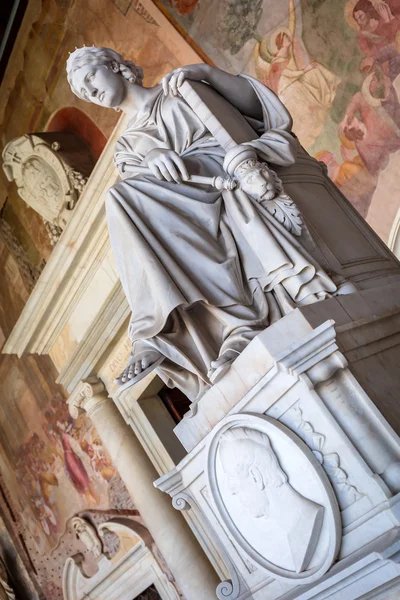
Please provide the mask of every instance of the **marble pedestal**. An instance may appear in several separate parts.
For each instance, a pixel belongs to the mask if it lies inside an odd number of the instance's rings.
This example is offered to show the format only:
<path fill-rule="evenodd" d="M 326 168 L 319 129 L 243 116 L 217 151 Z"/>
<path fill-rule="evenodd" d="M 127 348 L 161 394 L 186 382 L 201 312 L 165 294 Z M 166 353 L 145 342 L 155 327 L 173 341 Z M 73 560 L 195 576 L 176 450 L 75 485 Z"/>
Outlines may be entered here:
<path fill-rule="evenodd" d="M 296 310 L 260 334 L 237 359 L 228 374 L 195 405 L 174 431 L 189 453 L 175 468 L 155 482 L 156 487 L 171 495 L 175 509 L 192 511 L 198 529 L 210 539 L 201 541 L 205 547 L 214 547 L 230 573 L 230 579 L 217 586 L 217 598 L 266 600 L 317 599 L 352 600 L 358 598 L 381 598 L 400 585 L 400 460 L 398 395 L 400 354 L 400 284 L 335 298 Z"/>

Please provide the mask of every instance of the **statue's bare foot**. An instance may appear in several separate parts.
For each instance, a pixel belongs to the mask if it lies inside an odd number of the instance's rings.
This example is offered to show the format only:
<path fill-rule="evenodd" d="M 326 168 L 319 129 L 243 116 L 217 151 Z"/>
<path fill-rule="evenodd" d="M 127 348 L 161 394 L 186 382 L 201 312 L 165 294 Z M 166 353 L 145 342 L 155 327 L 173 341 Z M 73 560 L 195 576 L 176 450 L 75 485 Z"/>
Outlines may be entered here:
<path fill-rule="evenodd" d="M 139 352 L 134 352 L 130 357 L 126 367 L 115 380 L 115 383 L 120 386 L 119 392 L 137 383 L 146 376 L 153 370 L 166 358 L 156 350 L 150 349 L 146 349 Z"/>
<path fill-rule="evenodd" d="M 216 360 L 211 362 L 211 367 L 208 372 L 208 377 L 213 384 L 219 381 L 227 372 L 229 370 L 232 363 L 238 356 L 238 352 L 231 350 L 227 350 Z"/>

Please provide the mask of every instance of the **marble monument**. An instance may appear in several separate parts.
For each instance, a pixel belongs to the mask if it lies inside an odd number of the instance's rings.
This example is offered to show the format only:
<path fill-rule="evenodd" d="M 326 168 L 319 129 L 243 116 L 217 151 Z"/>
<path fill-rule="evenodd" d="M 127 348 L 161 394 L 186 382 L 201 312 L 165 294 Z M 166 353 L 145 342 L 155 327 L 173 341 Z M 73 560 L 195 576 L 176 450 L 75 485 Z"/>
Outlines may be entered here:
<path fill-rule="evenodd" d="M 247 76 L 233 76 L 208 65 L 193 65 L 170 72 L 156 88 L 144 88 L 142 70 L 109 48 L 81 48 L 72 53 L 66 66 L 72 91 L 81 99 L 125 112 L 130 121 L 116 144 L 115 159 L 122 179 L 108 191 L 106 203 L 109 235 L 122 285 L 132 313 L 128 330 L 134 347 L 128 365 L 117 379 L 121 391 L 114 398 L 123 414 L 129 415 L 125 393 L 154 369 L 165 384 L 179 387 L 192 401 L 191 408 L 174 431 L 188 454 L 154 483 L 156 487 L 172 496 L 173 507 L 188 514 L 188 522 L 213 564 L 222 562 L 231 576 L 216 587 L 217 598 L 265 600 L 324 598 L 381 598 L 400 581 L 399 553 L 400 459 L 400 420 L 394 399 L 398 388 L 400 268 L 395 258 L 385 249 L 328 178 L 324 167 L 308 155 L 291 132 L 291 117 L 276 96 L 263 85 Z"/>
<path fill-rule="evenodd" d="M 154 369 L 167 385 L 179 387 L 191 400 L 196 401 L 229 370 L 231 363 L 257 334 L 295 308 L 341 294 L 354 292 L 357 288 L 328 266 L 303 222 L 296 197 L 300 194 L 310 203 L 316 190 L 304 183 L 294 188 L 296 196 L 284 189 L 277 168 L 290 168 L 301 157 L 307 164 L 302 171 L 320 176 L 321 166 L 304 152 L 291 131 L 291 117 L 272 91 L 248 76 L 234 76 L 204 64 L 184 67 L 167 75 L 161 84 L 153 88 L 144 87 L 142 70 L 110 48 L 83 47 L 74 51 L 67 61 L 68 80 L 75 94 L 82 99 L 106 107 L 124 111 L 130 118 L 128 127 L 116 145 L 115 161 L 124 180 L 110 188 L 106 202 L 109 234 L 122 284 L 132 311 L 129 334 L 134 346 L 129 364 L 118 379 L 122 389 L 134 384 Z"/>

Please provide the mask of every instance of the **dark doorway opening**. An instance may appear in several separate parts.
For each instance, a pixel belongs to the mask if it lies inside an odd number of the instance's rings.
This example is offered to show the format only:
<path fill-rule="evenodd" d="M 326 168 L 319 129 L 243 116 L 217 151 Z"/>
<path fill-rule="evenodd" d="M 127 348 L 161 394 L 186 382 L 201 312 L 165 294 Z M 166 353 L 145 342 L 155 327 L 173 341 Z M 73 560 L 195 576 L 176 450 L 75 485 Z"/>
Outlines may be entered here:
<path fill-rule="evenodd" d="M 133 600 L 161 600 L 161 596 L 158 593 L 155 587 L 152 585 Z"/>

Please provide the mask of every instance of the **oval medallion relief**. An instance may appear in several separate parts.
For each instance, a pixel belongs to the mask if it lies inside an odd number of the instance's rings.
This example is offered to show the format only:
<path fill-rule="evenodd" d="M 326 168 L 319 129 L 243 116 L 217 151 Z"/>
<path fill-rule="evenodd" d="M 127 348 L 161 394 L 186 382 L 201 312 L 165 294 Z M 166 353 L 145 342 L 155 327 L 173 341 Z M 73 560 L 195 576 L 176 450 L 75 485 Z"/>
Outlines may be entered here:
<path fill-rule="evenodd" d="M 331 485 L 323 469 L 310 450 L 300 438 L 279 422 L 263 415 L 240 414 L 228 417 L 217 429 L 209 445 L 207 471 L 209 488 L 221 520 L 234 542 L 258 565 L 264 568 L 273 577 L 297 583 L 311 583 L 323 575 L 332 564 L 339 550 L 342 530 L 339 508 Z"/>

